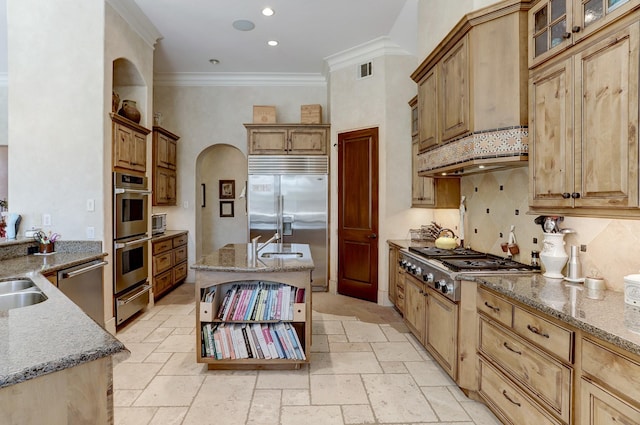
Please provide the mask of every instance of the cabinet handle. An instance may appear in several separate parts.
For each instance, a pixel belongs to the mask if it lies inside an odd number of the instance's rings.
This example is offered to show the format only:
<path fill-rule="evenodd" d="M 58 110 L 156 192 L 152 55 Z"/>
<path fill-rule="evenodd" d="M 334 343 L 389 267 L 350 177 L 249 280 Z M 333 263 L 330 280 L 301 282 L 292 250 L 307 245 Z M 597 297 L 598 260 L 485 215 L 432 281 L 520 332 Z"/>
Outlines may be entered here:
<path fill-rule="evenodd" d="M 571 37 L 571 33 L 567 32 L 566 31 L 563 35 L 564 40 L 565 39 L 569 39 Z"/>
<path fill-rule="evenodd" d="M 515 405 L 519 407 L 521 407 L 521 403 L 516 402 L 508 396 L 508 395 L 506 391 L 507 390 L 503 390 L 502 394 L 508 401 Z"/>
<path fill-rule="evenodd" d="M 522 352 L 520 351 L 518 351 L 510 347 L 507 342 L 504 342 L 503 345 L 506 348 L 510 351 L 519 355 L 522 355 Z"/>
<path fill-rule="evenodd" d="M 571 194 L 571 197 L 575 199 L 580 198 L 580 194 L 579 192 L 575 192 Z"/>
<path fill-rule="evenodd" d="M 572 28 L 572 32 L 575 33 L 576 33 L 580 32 L 581 28 L 580 26 L 573 26 Z"/>
<path fill-rule="evenodd" d="M 498 311 L 499 313 L 500 309 L 501 308 L 493 306 L 489 304 L 489 303 L 485 301 L 484 305 L 490 309 L 497 313 Z"/>
<path fill-rule="evenodd" d="M 562 197 L 565 199 L 569 199 L 571 196 L 571 194 L 567 192 L 563 193 L 562 192 Z"/>
<path fill-rule="evenodd" d="M 527 329 L 533 333 L 543 337 L 545 338 L 549 338 L 549 334 L 543 333 L 537 328 L 533 326 L 529 325 L 527 325 Z"/>

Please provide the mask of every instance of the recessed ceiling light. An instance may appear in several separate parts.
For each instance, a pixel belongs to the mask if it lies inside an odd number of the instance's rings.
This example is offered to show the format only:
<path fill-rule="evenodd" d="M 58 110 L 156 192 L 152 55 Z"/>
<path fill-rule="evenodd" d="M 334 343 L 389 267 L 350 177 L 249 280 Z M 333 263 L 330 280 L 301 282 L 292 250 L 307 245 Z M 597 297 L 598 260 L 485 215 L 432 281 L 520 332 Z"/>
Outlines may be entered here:
<path fill-rule="evenodd" d="M 274 10 L 268 7 L 267 7 L 262 10 L 262 14 L 265 16 L 273 16 L 275 12 L 274 11 Z"/>
<path fill-rule="evenodd" d="M 237 20 L 232 23 L 232 26 L 236 29 L 240 31 L 250 31 L 254 29 L 256 25 L 252 22 L 248 20 Z"/>
<path fill-rule="evenodd" d="M 279 44 L 278 41 L 274 40 L 271 40 L 266 43 L 270 46 L 277 46 Z"/>
<path fill-rule="evenodd" d="M 209 62 L 214 65 L 216 65 L 220 63 L 221 62 L 217 59 L 210 59 Z"/>

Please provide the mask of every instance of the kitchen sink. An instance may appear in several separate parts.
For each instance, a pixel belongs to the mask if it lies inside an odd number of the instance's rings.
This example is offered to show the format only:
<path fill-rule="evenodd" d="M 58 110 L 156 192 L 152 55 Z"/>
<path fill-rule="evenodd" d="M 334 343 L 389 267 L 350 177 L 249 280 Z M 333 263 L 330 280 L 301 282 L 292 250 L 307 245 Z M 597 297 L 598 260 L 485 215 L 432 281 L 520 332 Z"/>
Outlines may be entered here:
<path fill-rule="evenodd" d="M 47 300 L 47 296 L 38 290 L 25 290 L 21 291 L 9 293 L 0 294 L 0 311 L 9 310 L 34 305 Z"/>
<path fill-rule="evenodd" d="M 303 257 L 303 253 L 297 252 L 266 252 L 261 254 L 262 259 L 263 258 L 268 258 L 279 257 L 288 258 L 292 257 L 296 258 L 299 257 Z"/>
<path fill-rule="evenodd" d="M 15 280 L 0 281 L 0 295 L 4 294 L 11 293 L 31 288 L 38 290 L 34 283 L 28 279 L 18 279 Z"/>

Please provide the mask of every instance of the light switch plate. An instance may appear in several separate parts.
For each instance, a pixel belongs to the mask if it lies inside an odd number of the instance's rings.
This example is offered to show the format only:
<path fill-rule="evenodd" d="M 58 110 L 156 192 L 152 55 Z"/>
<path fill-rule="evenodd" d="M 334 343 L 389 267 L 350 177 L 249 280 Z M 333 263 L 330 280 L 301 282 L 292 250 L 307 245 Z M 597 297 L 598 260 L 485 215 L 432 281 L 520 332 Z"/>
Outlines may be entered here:
<path fill-rule="evenodd" d="M 51 226 L 51 215 L 49 214 L 43 214 L 42 217 L 42 225 L 45 226 Z"/>

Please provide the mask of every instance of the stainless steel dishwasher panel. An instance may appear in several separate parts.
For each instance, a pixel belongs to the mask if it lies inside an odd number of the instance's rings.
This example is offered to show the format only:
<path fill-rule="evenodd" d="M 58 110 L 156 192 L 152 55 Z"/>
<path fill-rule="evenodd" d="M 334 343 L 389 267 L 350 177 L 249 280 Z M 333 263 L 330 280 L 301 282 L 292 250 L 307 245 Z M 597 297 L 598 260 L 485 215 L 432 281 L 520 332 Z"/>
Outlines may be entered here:
<path fill-rule="evenodd" d="M 104 310 L 103 267 L 109 263 L 102 260 L 96 260 L 59 271 L 57 275 L 58 281 L 58 287 L 64 294 L 84 311 L 89 316 L 101 326 L 105 327 Z"/>

